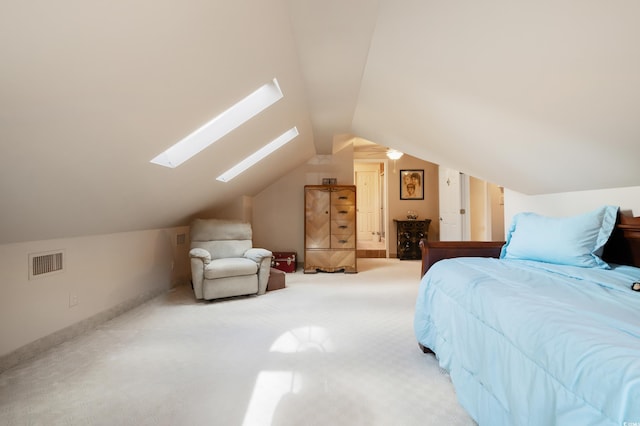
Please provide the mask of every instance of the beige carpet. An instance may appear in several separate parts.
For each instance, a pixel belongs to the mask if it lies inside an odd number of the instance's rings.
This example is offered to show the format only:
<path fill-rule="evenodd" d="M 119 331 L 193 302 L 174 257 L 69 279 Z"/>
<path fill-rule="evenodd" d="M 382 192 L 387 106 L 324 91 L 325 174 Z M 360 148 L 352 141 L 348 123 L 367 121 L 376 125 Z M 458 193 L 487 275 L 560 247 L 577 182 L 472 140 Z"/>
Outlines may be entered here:
<path fill-rule="evenodd" d="M 422 354 L 416 345 L 412 325 L 415 299 L 419 283 L 420 262 L 391 259 L 359 259 L 359 274 L 287 274 L 287 288 L 260 296 L 209 303 L 195 302 L 190 287 L 179 287 L 87 333 L 0 375 L 0 425 L 403 425 L 475 425 L 458 404 L 449 377 L 440 370 L 434 357 Z"/>

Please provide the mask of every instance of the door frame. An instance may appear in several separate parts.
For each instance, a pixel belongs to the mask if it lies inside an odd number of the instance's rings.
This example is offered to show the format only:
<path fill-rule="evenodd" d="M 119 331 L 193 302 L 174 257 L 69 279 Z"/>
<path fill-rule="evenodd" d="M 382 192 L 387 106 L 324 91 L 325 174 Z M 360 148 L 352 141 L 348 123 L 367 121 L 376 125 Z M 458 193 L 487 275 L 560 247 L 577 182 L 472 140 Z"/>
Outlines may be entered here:
<path fill-rule="evenodd" d="M 382 198 L 379 204 L 383 212 L 382 216 L 383 226 L 381 230 L 384 234 L 386 258 L 389 258 L 389 214 L 388 191 L 389 161 L 388 159 L 354 159 L 352 163 L 369 163 L 384 164 L 384 174 L 380 180 L 380 190 L 382 193 Z M 355 170 L 354 172 L 354 184 L 355 182 Z"/>

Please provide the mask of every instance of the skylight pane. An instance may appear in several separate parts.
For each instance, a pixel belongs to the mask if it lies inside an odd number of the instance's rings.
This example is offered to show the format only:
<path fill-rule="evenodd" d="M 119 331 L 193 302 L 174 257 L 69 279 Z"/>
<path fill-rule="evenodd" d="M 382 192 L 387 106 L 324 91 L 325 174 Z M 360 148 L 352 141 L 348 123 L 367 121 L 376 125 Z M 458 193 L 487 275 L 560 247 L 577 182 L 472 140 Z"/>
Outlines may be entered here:
<path fill-rule="evenodd" d="M 227 182 L 231 180 L 252 166 L 295 138 L 299 134 L 297 127 L 293 127 L 274 140 L 247 157 L 239 163 L 216 178 L 218 181 Z"/>
<path fill-rule="evenodd" d="M 283 94 L 275 77 L 271 82 L 264 85 L 177 143 L 154 158 L 150 162 L 167 167 L 174 168 L 214 143 L 221 138 L 282 98 Z"/>

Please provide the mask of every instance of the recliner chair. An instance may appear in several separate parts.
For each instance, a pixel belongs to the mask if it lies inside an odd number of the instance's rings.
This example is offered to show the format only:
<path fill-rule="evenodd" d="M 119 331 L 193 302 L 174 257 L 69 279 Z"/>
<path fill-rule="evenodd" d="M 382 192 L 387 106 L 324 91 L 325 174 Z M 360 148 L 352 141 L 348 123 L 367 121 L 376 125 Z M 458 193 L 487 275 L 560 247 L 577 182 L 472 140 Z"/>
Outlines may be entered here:
<path fill-rule="evenodd" d="M 265 293 L 269 277 L 272 252 L 265 249 L 252 247 L 252 229 L 250 224 L 245 222 L 214 219 L 195 219 L 191 225 L 190 233 L 191 241 L 191 249 L 189 253 L 191 261 L 192 283 L 196 298 L 208 300 L 236 296 Z"/>

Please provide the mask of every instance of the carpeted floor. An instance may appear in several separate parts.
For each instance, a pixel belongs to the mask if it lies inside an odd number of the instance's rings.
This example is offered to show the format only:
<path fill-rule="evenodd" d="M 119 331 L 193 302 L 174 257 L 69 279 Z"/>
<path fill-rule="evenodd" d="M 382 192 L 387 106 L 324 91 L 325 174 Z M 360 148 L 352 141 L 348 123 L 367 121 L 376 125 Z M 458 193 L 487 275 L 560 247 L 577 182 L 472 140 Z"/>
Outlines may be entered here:
<path fill-rule="evenodd" d="M 344 425 L 476 425 L 457 403 L 452 385 L 433 356 L 421 354 L 413 335 L 412 320 L 419 280 L 420 262 L 391 259 L 359 259 L 359 274 L 304 274 L 300 271 L 286 276 L 288 287 L 259 296 L 214 302 L 195 302 L 190 286 L 181 286 L 85 334 L 0 375 L 0 424 L 7 425 Z"/>

